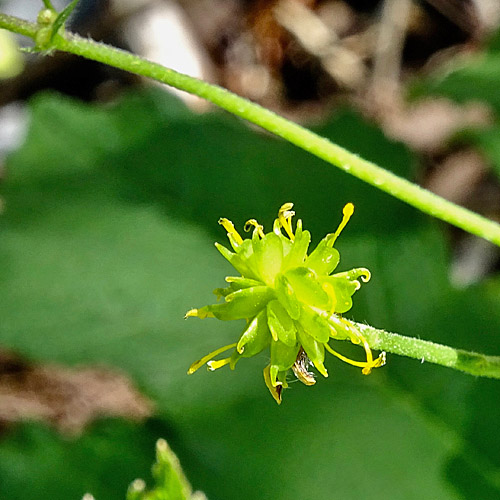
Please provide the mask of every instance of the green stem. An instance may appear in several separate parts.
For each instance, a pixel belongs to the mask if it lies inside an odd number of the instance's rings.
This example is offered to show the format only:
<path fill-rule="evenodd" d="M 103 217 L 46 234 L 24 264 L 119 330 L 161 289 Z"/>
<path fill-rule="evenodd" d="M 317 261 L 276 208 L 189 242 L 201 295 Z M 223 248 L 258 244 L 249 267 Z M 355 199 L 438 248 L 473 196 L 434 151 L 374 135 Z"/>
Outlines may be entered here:
<path fill-rule="evenodd" d="M 479 215 L 446 200 L 358 156 L 314 133 L 220 87 L 177 72 L 141 58 L 128 52 L 68 33 L 60 31 L 44 49 L 51 50 L 55 49 L 74 54 L 153 79 L 168 85 L 203 98 L 232 113 L 243 118 L 288 141 L 352 175 L 376 187 L 424 212 L 492 242 L 500 247 L 500 225 Z M 39 29 L 38 25 L 10 16 L 0 14 L 0 27 L 22 34 L 34 39 Z"/>
<path fill-rule="evenodd" d="M 9 31 L 17 33 L 28 37 L 34 39 L 39 29 L 38 25 L 18 18 L 0 13 L 0 27 Z"/>
<path fill-rule="evenodd" d="M 474 375 L 500 379 L 500 356 L 489 356 L 454 348 L 415 338 L 407 337 L 377 329 L 367 325 L 353 322 L 366 339 L 371 348 L 409 357 L 455 369 Z"/>
<path fill-rule="evenodd" d="M 53 35 L 50 45 L 42 48 L 47 51 L 55 49 L 74 54 L 153 79 L 168 85 L 201 97 L 232 113 L 245 119 L 281 137 L 318 157 L 428 214 L 441 219 L 500 246 L 500 225 L 450 202 L 355 155 L 306 129 L 222 88 L 188 76 L 143 59 L 133 54 L 65 32 Z M 500 358 L 464 351 L 418 339 L 401 336 L 361 324 L 356 324 L 372 348 L 410 357 L 457 369 L 474 375 L 500 378 Z M 0 27 L 35 39 L 41 28 L 36 24 L 0 13 Z"/>

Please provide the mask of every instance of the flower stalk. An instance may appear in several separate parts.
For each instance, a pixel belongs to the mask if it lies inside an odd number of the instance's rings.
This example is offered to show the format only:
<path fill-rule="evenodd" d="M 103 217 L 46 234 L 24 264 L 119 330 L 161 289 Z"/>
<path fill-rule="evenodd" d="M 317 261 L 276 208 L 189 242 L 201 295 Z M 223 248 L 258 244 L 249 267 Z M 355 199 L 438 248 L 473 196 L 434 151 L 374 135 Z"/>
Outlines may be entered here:
<path fill-rule="evenodd" d="M 250 320 L 239 341 L 214 352 L 193 364 L 190 373 L 206 363 L 211 370 L 228 364 L 232 369 L 241 357 L 252 355 L 274 344 L 271 356 L 273 361 L 264 371 L 264 378 L 275 399 L 281 400 L 281 389 L 286 383 L 286 373 L 291 369 L 297 378 L 307 385 L 315 384 L 314 376 L 309 370 L 311 360 L 318 371 L 325 375 L 322 359 L 325 350 L 338 358 L 362 369 L 365 374 L 384 363 L 384 354 L 374 359 L 370 350 L 381 350 L 453 368 L 473 375 L 500 378 L 500 357 L 478 354 L 388 332 L 347 320 L 340 315 L 361 283 L 369 279 L 369 272 L 362 268 L 330 276 L 325 259 L 330 248 L 330 257 L 335 261 L 334 243 L 346 222 L 345 218 L 337 231 L 323 240 L 320 253 L 307 256 L 309 266 L 298 266 L 315 272 L 283 273 L 281 269 L 292 270 L 291 263 L 307 250 L 308 241 L 294 232 L 291 225 L 291 206 L 280 212 L 276 224 L 281 235 L 272 230 L 278 239 L 286 238 L 294 249 L 281 257 L 280 271 L 276 273 L 276 238 L 272 237 L 268 246 L 262 242 L 269 237 L 255 220 L 248 221 L 254 235 L 250 240 L 243 240 L 228 219 L 221 219 L 234 252 L 219 245 L 218 249 L 242 275 L 225 278 L 230 286 L 215 291 L 226 303 L 188 311 L 187 316 L 231 318 L 236 315 Z M 125 51 L 65 32 L 64 23 L 76 1 L 58 15 L 49 0 L 43 0 L 45 8 L 34 23 L 0 13 L 0 27 L 33 39 L 36 51 L 46 54 L 58 50 L 74 54 L 153 79 L 203 98 L 228 111 L 251 122 L 420 210 L 500 246 L 500 225 L 448 201 L 357 156 L 310 131 L 222 88 L 177 72 Z M 347 359 L 329 344 L 329 340 L 345 340 L 360 344 L 367 360 L 359 361 Z M 314 289 L 303 284 L 314 282 L 319 276 L 337 279 L 334 284 L 324 279 L 321 285 L 328 299 L 318 306 Z M 256 251 L 250 266 L 237 249 L 244 250 L 247 241 L 261 250 Z M 237 354 L 215 362 L 214 357 L 231 348 Z M 275 255 L 266 263 L 262 255 Z M 324 331 L 330 332 L 326 341 Z"/>
<path fill-rule="evenodd" d="M 52 20 L 52 29 L 47 37 L 48 28 L 45 23 L 30 23 L 18 18 L 0 13 L 0 27 L 32 38 L 36 43 L 35 50 L 47 53 L 58 50 L 74 54 L 153 79 L 173 87 L 201 97 L 234 114 L 257 125 L 381 190 L 422 211 L 500 246 L 500 225 L 438 196 L 356 155 L 320 136 L 258 105 L 236 95 L 218 86 L 197 79 L 162 66 L 125 51 L 66 32 L 60 22 L 66 19 L 68 10 L 66 9 Z M 71 8 L 77 3 L 72 1 Z"/>
<path fill-rule="evenodd" d="M 372 349 L 378 350 L 382 349 L 387 352 L 405 356 L 420 360 L 422 362 L 428 362 L 461 371 L 471 375 L 500 379 L 500 356 L 491 356 L 455 348 L 416 338 L 408 337 L 378 329 L 368 325 L 352 322 L 354 326 L 360 330 Z"/>

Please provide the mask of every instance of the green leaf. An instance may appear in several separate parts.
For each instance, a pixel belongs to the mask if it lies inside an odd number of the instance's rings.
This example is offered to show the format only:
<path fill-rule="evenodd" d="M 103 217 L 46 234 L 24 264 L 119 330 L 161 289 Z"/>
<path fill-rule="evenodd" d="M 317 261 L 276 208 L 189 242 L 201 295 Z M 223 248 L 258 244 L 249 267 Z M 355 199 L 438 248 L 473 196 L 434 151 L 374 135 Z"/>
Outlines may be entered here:
<path fill-rule="evenodd" d="M 64 25 L 66 21 L 76 7 L 80 0 L 72 0 L 58 15 L 53 24 L 52 29 L 50 40 L 51 42 L 58 32 Z"/>
<path fill-rule="evenodd" d="M 412 92 L 414 96 L 431 95 L 442 95 L 459 102 L 480 101 L 488 103 L 495 111 L 500 112 L 500 97 L 497 91 L 500 74 L 500 51 L 498 50 L 500 37 L 499 30 L 490 41 L 489 45 L 485 50 L 467 55 L 460 55 L 426 79 L 416 82 Z"/>
<path fill-rule="evenodd" d="M 147 498 L 165 498 L 173 500 L 190 500 L 192 492 L 190 485 L 183 473 L 182 468 L 178 459 L 165 440 L 161 439 L 156 444 L 156 462 L 153 467 L 153 474 L 156 484 L 156 488 L 148 494 Z"/>
<path fill-rule="evenodd" d="M 55 431 L 38 424 L 24 424 L 4 435 L 0 448 L 0 497 L 11 500 L 23 500 L 39 496 L 41 492 L 53 499 L 81 498 L 86 493 L 92 493 L 95 498 L 123 500 L 128 484 L 138 476 L 149 478 L 154 454 L 154 444 L 159 435 L 169 432 L 168 427 L 158 421 L 150 421 L 143 425 L 129 423 L 117 420 L 109 420 L 97 423 L 82 436 L 77 438 L 62 437 Z"/>
<path fill-rule="evenodd" d="M 497 123 L 484 129 L 476 130 L 469 130 L 462 132 L 458 138 L 462 142 L 476 146 L 484 155 L 492 166 L 497 176 L 500 176 L 500 124 Z"/>
<path fill-rule="evenodd" d="M 310 388 L 298 383 L 283 391 L 283 404 L 278 408 L 262 381 L 262 369 L 269 361 L 268 354 L 238 362 L 237 368 L 185 375 L 190 364 L 201 355 L 237 340 L 245 325 L 183 318 L 186 310 L 212 301 L 211 291 L 233 270 L 212 245 L 226 235 L 216 223 L 221 215 L 232 219 L 237 229 L 254 216 L 270 230 L 280 204 L 291 200 L 315 242 L 336 228 L 345 202 L 354 202 L 357 211 L 335 245 L 341 256 L 338 271 L 366 265 L 374 277 L 358 291 L 348 317 L 393 331 L 493 354 L 500 353 L 500 287 L 497 280 L 459 293 L 449 285 L 446 242 L 432 222 L 406 206 L 282 142 L 253 133 L 239 123 L 220 114 L 193 115 L 174 100 L 156 91 L 127 97 L 115 106 L 95 107 L 49 95 L 39 96 L 32 102 L 32 124 L 25 146 L 9 159 L 6 179 L 1 187 L 5 208 L 0 220 L 0 343 L 37 361 L 71 364 L 92 363 L 114 365 L 128 374 L 157 403 L 157 411 L 169 428 L 150 429 L 147 446 L 134 447 L 133 432 L 118 439 L 112 430 L 113 451 L 89 460 L 88 433 L 67 454 L 51 453 L 66 442 L 42 428 L 43 438 L 28 435 L 0 441 L 0 488 L 8 486 L 9 498 L 35 498 L 40 490 L 50 499 L 79 498 L 87 490 L 99 498 L 121 497 L 133 477 L 145 477 L 154 440 L 165 435 L 178 454 L 193 486 L 207 492 L 208 498 L 232 499 L 242 491 L 246 500 L 268 498 L 369 499 L 495 499 L 500 495 L 497 479 L 500 468 L 500 442 L 495 423 L 499 413 L 498 382 L 478 379 L 425 363 L 390 355 L 387 366 L 366 377 L 359 370 L 328 356 L 325 362 L 330 375 Z M 410 176 L 416 161 L 402 145 L 386 141 L 381 132 L 350 112 L 341 112 L 320 130 L 326 137 L 404 176 Z M 120 464 L 121 454 L 135 457 L 125 478 L 106 468 L 109 456 Z M 361 347 L 333 341 L 338 352 L 363 360 Z"/>

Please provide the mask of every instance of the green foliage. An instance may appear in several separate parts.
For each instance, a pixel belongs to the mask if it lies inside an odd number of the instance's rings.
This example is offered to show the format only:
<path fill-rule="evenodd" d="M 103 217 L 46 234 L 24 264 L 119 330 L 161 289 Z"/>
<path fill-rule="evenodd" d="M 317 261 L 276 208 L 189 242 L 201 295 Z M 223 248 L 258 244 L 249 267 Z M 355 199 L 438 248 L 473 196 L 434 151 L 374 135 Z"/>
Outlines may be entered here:
<path fill-rule="evenodd" d="M 8 500 L 22 500 L 39 497 L 41 492 L 49 498 L 81 499 L 86 492 L 94 493 L 98 499 L 123 500 L 127 484 L 139 475 L 149 476 L 152 451 L 156 438 L 167 430 L 164 424 L 157 422 L 150 422 L 142 426 L 117 420 L 107 420 L 95 424 L 79 439 L 71 439 L 62 437 L 55 431 L 38 424 L 23 424 L 3 436 L 0 448 L 0 498 Z"/>
<path fill-rule="evenodd" d="M 170 448 L 165 440 L 161 439 L 156 442 L 156 461 L 152 470 L 155 483 L 155 487 L 147 492 L 145 482 L 140 479 L 135 480 L 129 487 L 127 494 L 126 500 L 205 500 L 205 496 L 199 492 L 193 495 L 190 484 L 185 477 L 178 459 Z"/>
<path fill-rule="evenodd" d="M 489 104 L 496 112 L 500 112 L 500 96 L 497 90 L 500 77 L 500 31 L 490 39 L 487 50 L 459 57 L 449 63 L 447 68 L 442 68 L 426 79 L 416 82 L 412 92 L 414 96 L 427 95 L 443 95 L 459 102 L 474 101 L 483 101 Z"/>
<path fill-rule="evenodd" d="M 499 497 L 500 439 L 495 429 L 500 410 L 497 381 L 477 379 L 428 364 L 392 356 L 387 366 L 366 377 L 334 360 L 326 363 L 331 378 L 311 389 L 295 383 L 287 394 L 287 404 L 278 407 L 261 388 L 261 359 L 250 359 L 230 375 L 222 371 L 187 378 L 186 371 L 193 358 L 232 341 L 242 325 L 182 320 L 184 312 L 199 303 L 210 303 L 212 287 L 231 271 L 211 243 L 226 238 L 216 220 L 229 213 L 237 227 L 256 214 L 270 227 L 278 203 L 292 200 L 313 237 L 336 229 L 340 209 L 349 201 L 356 205 L 356 215 L 338 243 L 343 270 L 366 264 L 374 275 L 369 285 L 357 292 L 352 315 L 358 320 L 398 332 L 492 354 L 500 353 L 500 284 L 497 280 L 460 293 L 448 285 L 446 245 L 435 224 L 409 207 L 289 145 L 255 133 L 222 114 L 196 115 L 159 92 L 129 96 L 116 106 L 101 109 L 46 94 L 32 102 L 32 126 L 25 146 L 9 159 L 7 178 L 1 189 L 6 208 L 0 220 L 0 316 L 0 343 L 38 361 L 108 364 L 123 369 L 156 404 L 161 427 L 109 423 L 110 433 L 100 436 L 98 450 L 114 449 L 106 467 L 99 466 L 101 452 L 88 452 L 93 432 L 70 442 L 38 426 L 24 425 L 0 443 L 0 497 L 10 499 L 33 498 L 37 491 L 54 500 L 72 498 L 89 490 L 98 499 L 119 497 L 133 478 L 147 474 L 152 442 L 165 435 L 180 458 L 190 482 L 212 499 L 313 498 L 319 500 L 373 498 L 493 499 Z M 348 112 L 343 112 L 319 131 L 338 143 L 405 176 L 411 176 L 415 162 L 407 150 Z M 117 438 L 114 426 L 130 428 Z M 122 467 L 123 457 L 133 460 L 134 466 Z M 48 455 L 54 476 L 44 466 Z M 65 448 L 68 453 L 48 453 Z"/>
<path fill-rule="evenodd" d="M 464 143 L 476 146 L 484 155 L 493 168 L 493 170 L 497 176 L 500 176 L 500 123 L 496 123 L 484 129 L 476 130 L 468 130 L 461 133 L 458 139 Z"/>
<path fill-rule="evenodd" d="M 457 142 L 475 145 L 487 158 L 493 167 L 496 174 L 500 176 L 500 125 L 498 121 L 500 114 L 500 94 L 498 90 L 500 79 L 500 30 L 489 41 L 487 50 L 473 55 L 465 56 L 454 61 L 446 71 L 440 70 L 427 79 L 416 83 L 413 92 L 415 96 L 428 95 L 442 95 L 459 102 L 481 102 L 491 107 L 495 115 L 495 124 L 481 129 L 465 130 L 456 137 Z"/>

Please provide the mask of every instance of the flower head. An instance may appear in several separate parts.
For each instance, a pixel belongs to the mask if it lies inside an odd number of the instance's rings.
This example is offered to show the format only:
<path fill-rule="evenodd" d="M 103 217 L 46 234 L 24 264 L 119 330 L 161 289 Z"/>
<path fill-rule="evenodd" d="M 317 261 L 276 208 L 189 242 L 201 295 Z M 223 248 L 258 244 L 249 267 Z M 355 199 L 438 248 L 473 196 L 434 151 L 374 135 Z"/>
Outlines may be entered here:
<path fill-rule="evenodd" d="M 288 387 L 287 376 L 291 369 L 300 381 L 307 385 L 315 385 L 315 376 L 309 369 L 312 365 L 325 377 L 329 376 L 324 364 L 325 350 L 347 363 L 362 368 L 362 373 L 368 375 L 373 368 L 385 365 L 385 352 L 375 359 L 367 342 L 355 325 L 340 316 L 352 307 L 352 295 L 372 276 L 367 268 L 356 268 L 349 271 L 332 274 L 341 259 L 333 245 L 354 211 L 354 207 L 350 202 L 343 208 L 343 218 L 336 232 L 326 235 L 309 255 L 310 233 L 302 228 L 302 220 L 298 220 L 293 232 L 292 219 L 295 214 L 292 203 L 285 203 L 280 209 L 272 231 L 266 234 L 263 227 L 254 218 L 246 222 L 244 230 L 253 232 L 251 238 L 243 239 L 228 219 L 222 218 L 218 221 L 226 230 L 233 252 L 216 242 L 215 246 L 241 275 L 226 277 L 227 287 L 214 290 L 218 298 L 224 298 L 223 302 L 188 311 L 185 317 L 212 318 L 223 320 L 246 319 L 246 325 L 237 342 L 217 349 L 191 365 L 187 374 L 193 373 L 206 363 L 210 371 L 228 365 L 232 370 L 241 358 L 252 357 L 269 347 L 271 362 L 264 370 L 265 382 L 275 400 L 281 404 L 282 389 Z M 346 340 L 364 347 L 366 361 L 354 361 L 335 351 L 330 345 L 330 340 Z M 233 353 L 227 358 L 215 360 L 217 356 L 229 350 Z"/>

